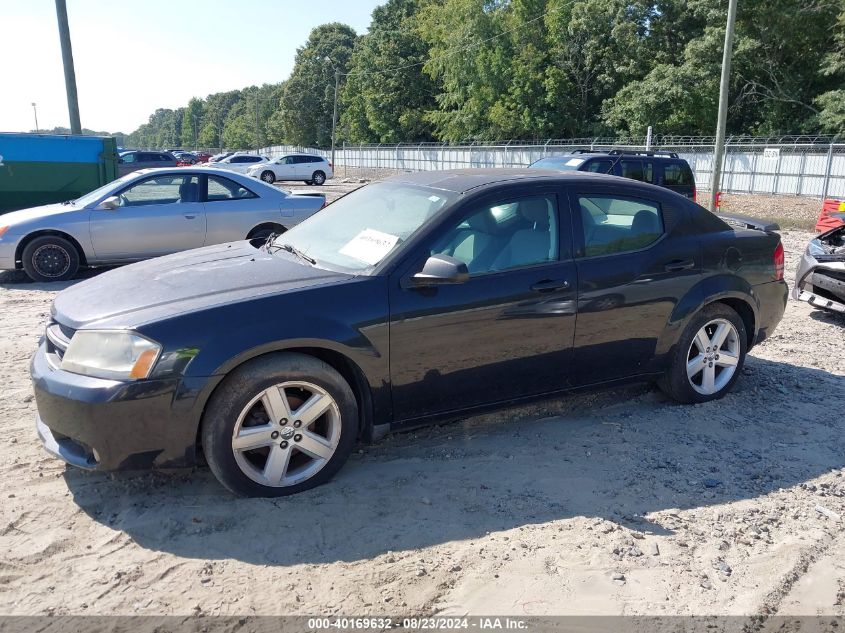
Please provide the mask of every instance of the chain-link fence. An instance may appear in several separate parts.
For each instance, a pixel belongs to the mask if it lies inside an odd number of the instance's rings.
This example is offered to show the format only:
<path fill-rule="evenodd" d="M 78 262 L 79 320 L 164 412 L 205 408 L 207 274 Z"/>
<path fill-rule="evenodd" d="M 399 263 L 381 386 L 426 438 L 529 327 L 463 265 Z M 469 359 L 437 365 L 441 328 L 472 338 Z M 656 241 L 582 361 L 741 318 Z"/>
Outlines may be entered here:
<path fill-rule="evenodd" d="M 747 193 L 789 195 L 813 197 L 845 197 L 845 142 L 839 144 L 836 137 L 810 136 L 791 137 L 730 137 L 726 142 L 721 191 L 728 193 Z M 550 139 L 536 142 L 512 141 L 483 143 L 475 142 L 458 145 L 443 143 L 343 145 L 335 150 L 335 177 L 346 176 L 372 178 L 403 171 L 437 170 L 470 167 L 526 167 L 540 158 L 566 154 L 574 149 L 601 150 L 618 149 L 641 150 L 646 148 L 646 138 L 613 138 Z M 665 137 L 654 138 L 649 148 L 656 151 L 674 152 L 688 161 L 695 174 L 697 187 L 702 190 L 709 190 L 715 140 L 711 137 Z M 330 150 L 292 146 L 272 146 L 257 151 L 261 154 L 275 157 L 286 153 L 307 152 L 331 158 Z"/>

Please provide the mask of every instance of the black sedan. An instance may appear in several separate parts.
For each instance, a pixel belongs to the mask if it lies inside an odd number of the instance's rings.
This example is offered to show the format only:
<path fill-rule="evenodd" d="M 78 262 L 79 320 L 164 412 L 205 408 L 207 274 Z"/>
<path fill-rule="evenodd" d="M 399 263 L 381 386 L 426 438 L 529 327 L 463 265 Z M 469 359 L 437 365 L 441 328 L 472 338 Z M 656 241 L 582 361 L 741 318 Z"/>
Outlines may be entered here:
<path fill-rule="evenodd" d="M 55 299 L 46 333 L 30 366 L 38 408 L 37 431 L 48 451 L 79 467 L 98 470 L 191 467 L 201 453 L 226 488 L 245 495 L 277 496 L 299 492 L 327 481 L 343 464 L 357 440 L 371 441 L 390 431 L 589 387 L 605 387 L 633 381 L 655 381 L 675 400 L 695 404 L 724 396 L 738 379 L 748 349 L 771 334 L 783 315 L 787 294 L 780 237 L 771 231 L 734 228 L 685 198 L 658 187 L 611 176 L 531 170 L 463 170 L 402 175 L 353 192 L 286 233 L 263 244 L 235 242 L 185 252 L 110 271 L 65 290 Z"/>

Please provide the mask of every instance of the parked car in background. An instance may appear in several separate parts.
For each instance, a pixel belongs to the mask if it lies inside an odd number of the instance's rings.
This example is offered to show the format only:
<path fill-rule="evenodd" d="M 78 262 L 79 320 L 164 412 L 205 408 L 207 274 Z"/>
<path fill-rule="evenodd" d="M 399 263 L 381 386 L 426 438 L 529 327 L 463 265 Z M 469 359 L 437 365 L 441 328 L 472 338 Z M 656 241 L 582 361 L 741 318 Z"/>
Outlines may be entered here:
<path fill-rule="evenodd" d="M 223 152 L 210 156 L 207 162 L 211 163 L 215 163 L 228 157 L 234 154 L 234 152 Z"/>
<path fill-rule="evenodd" d="M 333 165 L 325 158 L 320 156 L 303 154 L 289 154 L 258 165 L 251 165 L 246 172 L 249 176 L 259 178 L 265 182 L 270 183 L 277 181 L 301 180 L 308 185 L 323 185 L 326 179 L 333 177 Z"/>
<path fill-rule="evenodd" d="M 266 239 L 271 233 L 282 233 L 324 206 L 326 197 L 319 195 L 295 195 L 240 174 L 209 168 L 144 169 L 127 175 L 75 200 L 13 212 L 0 216 L 0 269 L 22 269 L 35 281 L 65 280 L 73 277 L 80 266 L 126 263 L 208 245 L 243 239 Z"/>
<path fill-rule="evenodd" d="M 135 150 L 121 153 L 118 160 L 118 175 L 122 176 L 138 170 L 152 168 L 161 168 L 176 167 L 178 162 L 175 156 L 168 152 L 146 151 L 133 151 Z"/>
<path fill-rule="evenodd" d="M 530 165 L 530 168 L 570 171 L 582 171 L 620 176 L 660 186 L 680 194 L 695 201 L 697 196 L 694 175 L 687 161 L 673 152 L 625 150 L 595 151 L 577 149 L 567 154 L 539 159 Z"/>
<path fill-rule="evenodd" d="M 212 155 L 206 152 L 193 152 L 196 157 L 198 163 L 206 163 L 211 159 Z"/>
<path fill-rule="evenodd" d="M 209 247 L 110 271 L 58 293 L 31 370 L 38 412 L 37 431 L 47 451 L 77 466 L 97 470 L 192 467 L 200 448 L 214 475 L 232 492 L 257 496 L 281 496 L 306 490 L 327 481 L 343 465 L 359 437 L 369 441 L 390 431 L 580 389 L 655 380 L 670 397 L 683 403 L 701 403 L 725 396 L 740 378 L 748 349 L 772 334 L 784 314 L 783 248 L 777 233 L 733 228 L 689 200 L 659 187 L 597 174 L 517 169 L 427 171 L 405 174 L 355 190 L 285 234 L 259 247 L 247 242 Z"/>
<path fill-rule="evenodd" d="M 260 164 L 265 164 L 269 162 L 269 158 L 252 154 L 236 153 L 214 162 L 214 167 L 220 169 L 225 169 L 231 171 L 245 174 L 250 168 Z"/>
<path fill-rule="evenodd" d="M 810 241 L 799 263 L 792 293 L 795 299 L 807 302 L 818 308 L 845 314 L 845 225 L 841 225 L 819 235 Z M 838 215 L 845 219 L 845 214 L 830 214 L 832 220 L 836 220 Z"/>
<path fill-rule="evenodd" d="M 190 152 L 180 151 L 173 155 L 176 157 L 178 166 L 188 166 L 196 164 L 198 163 L 196 156 Z"/>

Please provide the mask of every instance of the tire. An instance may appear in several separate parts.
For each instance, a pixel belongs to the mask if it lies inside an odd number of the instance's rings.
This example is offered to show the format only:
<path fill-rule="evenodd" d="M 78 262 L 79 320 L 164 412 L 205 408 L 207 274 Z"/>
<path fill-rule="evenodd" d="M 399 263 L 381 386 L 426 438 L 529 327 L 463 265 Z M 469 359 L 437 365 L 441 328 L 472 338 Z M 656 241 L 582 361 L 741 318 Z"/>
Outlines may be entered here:
<path fill-rule="evenodd" d="M 209 400 L 202 422 L 201 443 L 209 467 L 220 483 L 233 493 L 253 497 L 280 497 L 298 493 L 326 483 L 345 463 L 355 443 L 358 429 L 358 411 L 355 397 L 348 383 L 328 364 L 311 356 L 295 353 L 275 353 L 249 361 L 227 376 Z M 308 407 L 320 407 L 320 413 L 309 420 Z"/>
<path fill-rule="evenodd" d="M 326 176 L 324 172 L 318 170 L 313 173 L 311 181 L 314 185 L 321 186 L 323 185 L 326 179 Z"/>
<path fill-rule="evenodd" d="M 80 255 L 76 247 L 68 240 L 59 236 L 47 235 L 32 239 L 23 249 L 22 260 L 24 271 L 33 281 L 40 282 L 63 281 L 73 278 L 78 271 L 80 264 Z"/>
<path fill-rule="evenodd" d="M 281 226 L 275 227 L 265 227 L 255 230 L 248 235 L 247 239 L 251 241 L 256 240 L 260 240 L 263 244 L 272 233 L 281 234 L 286 231 L 285 227 Z"/>
<path fill-rule="evenodd" d="M 276 178 L 275 173 L 269 170 L 265 170 L 260 174 L 260 179 L 266 183 L 271 184 L 275 182 Z"/>
<path fill-rule="evenodd" d="M 694 316 L 688 324 L 673 352 L 669 370 L 658 382 L 658 386 L 670 397 L 681 403 L 701 403 L 721 398 L 731 390 L 742 371 L 747 351 L 747 335 L 744 323 L 736 311 L 724 304 L 716 303 L 707 306 Z"/>

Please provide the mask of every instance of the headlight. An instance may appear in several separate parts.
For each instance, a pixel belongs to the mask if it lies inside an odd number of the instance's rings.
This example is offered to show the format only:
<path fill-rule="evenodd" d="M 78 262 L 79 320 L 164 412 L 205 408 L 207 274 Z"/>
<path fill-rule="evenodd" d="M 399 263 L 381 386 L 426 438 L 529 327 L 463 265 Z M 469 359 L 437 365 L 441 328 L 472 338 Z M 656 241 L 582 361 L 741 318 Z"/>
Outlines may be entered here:
<path fill-rule="evenodd" d="M 816 258 L 822 257 L 828 254 L 828 253 L 822 246 L 818 239 L 814 239 L 809 242 L 806 250 L 808 254 Z"/>
<path fill-rule="evenodd" d="M 75 333 L 62 359 L 61 369 L 69 372 L 108 379 L 123 380 L 134 380 L 148 377 L 161 351 L 160 345 L 135 333 L 126 331 L 80 330 Z"/>

